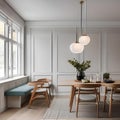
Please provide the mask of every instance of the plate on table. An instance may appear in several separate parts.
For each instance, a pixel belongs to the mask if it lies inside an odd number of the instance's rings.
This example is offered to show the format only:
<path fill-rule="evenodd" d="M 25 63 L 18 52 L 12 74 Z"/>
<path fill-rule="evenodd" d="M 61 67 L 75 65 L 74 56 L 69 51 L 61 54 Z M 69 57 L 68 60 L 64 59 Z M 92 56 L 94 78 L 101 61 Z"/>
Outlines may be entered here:
<path fill-rule="evenodd" d="M 114 81 L 112 80 L 104 80 L 105 83 L 114 83 Z"/>

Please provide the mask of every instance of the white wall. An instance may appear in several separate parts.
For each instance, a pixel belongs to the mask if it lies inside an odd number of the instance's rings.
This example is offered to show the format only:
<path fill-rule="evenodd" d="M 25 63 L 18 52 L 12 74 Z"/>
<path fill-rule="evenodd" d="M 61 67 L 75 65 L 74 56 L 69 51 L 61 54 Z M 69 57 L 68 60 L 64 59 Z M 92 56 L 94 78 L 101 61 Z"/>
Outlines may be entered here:
<path fill-rule="evenodd" d="M 72 54 L 69 49 L 69 45 L 73 42 L 74 42 L 76 38 L 76 34 L 79 34 L 80 30 L 77 26 L 77 33 L 76 30 L 76 26 L 69 25 L 65 26 L 65 25 L 62 26 L 58 25 L 52 26 L 52 24 L 46 26 L 38 23 L 34 22 L 29 22 L 27 23 L 26 24 L 26 56 L 25 54 L 26 63 L 25 61 L 26 67 L 26 75 L 30 75 L 32 80 L 39 79 L 37 78 L 47 77 L 53 80 L 53 84 L 55 85 L 56 91 L 57 92 L 63 92 L 63 93 L 68 91 L 71 89 L 68 87 L 58 87 L 59 81 L 62 80 L 66 79 L 67 80 L 76 79 L 76 74 L 75 70 L 67 61 L 72 58 L 76 58 L 81 61 L 84 60 L 91 60 L 91 68 L 86 71 L 86 75 L 91 74 L 95 75 L 96 73 L 99 74 L 99 77 L 102 81 L 102 74 L 105 72 L 110 72 L 112 79 L 116 80 L 120 78 L 120 55 L 119 53 L 120 49 L 119 44 L 120 46 L 120 29 L 118 28 L 110 28 L 112 27 L 105 28 L 104 26 L 101 28 L 93 27 L 95 28 L 89 28 L 88 32 L 91 38 L 91 40 L 90 44 L 86 46 L 84 52 L 81 54 Z"/>

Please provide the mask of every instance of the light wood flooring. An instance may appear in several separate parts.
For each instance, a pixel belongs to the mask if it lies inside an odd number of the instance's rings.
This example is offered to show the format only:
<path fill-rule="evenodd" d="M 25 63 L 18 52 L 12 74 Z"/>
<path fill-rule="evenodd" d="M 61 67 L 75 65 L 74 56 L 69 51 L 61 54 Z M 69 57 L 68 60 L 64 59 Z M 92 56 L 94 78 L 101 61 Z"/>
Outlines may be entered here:
<path fill-rule="evenodd" d="M 23 106 L 23 107 L 19 109 L 20 108 L 15 108 L 7 109 L 5 112 L 1 113 L 0 114 L 0 120 L 44 120 L 42 119 L 44 114 L 48 109 L 48 105 L 47 107 L 46 101 L 42 100 L 36 100 L 33 104 L 31 108 L 32 109 L 28 109 L 28 105 L 27 104 Z M 120 120 L 120 118 L 110 118 L 112 119 L 108 118 L 78 118 L 77 120 L 79 119 L 80 120 Z M 57 120 L 55 119 L 47 119 L 50 120 Z M 64 96 L 56 96 L 59 97 L 60 98 Z M 66 119 L 59 119 L 62 120 L 68 120 Z M 77 119 L 70 119 L 72 120 L 76 120 Z M 51 102 L 53 101 L 52 99 Z M 55 95 L 55 97 L 53 99 L 56 97 Z"/>
<path fill-rule="evenodd" d="M 36 100 L 31 107 L 31 109 L 28 109 L 28 105 L 25 105 L 21 108 L 10 108 L 5 111 L 6 112 L 0 113 L 0 120 L 41 120 L 48 107 L 46 103 L 46 101 L 42 100 Z"/>

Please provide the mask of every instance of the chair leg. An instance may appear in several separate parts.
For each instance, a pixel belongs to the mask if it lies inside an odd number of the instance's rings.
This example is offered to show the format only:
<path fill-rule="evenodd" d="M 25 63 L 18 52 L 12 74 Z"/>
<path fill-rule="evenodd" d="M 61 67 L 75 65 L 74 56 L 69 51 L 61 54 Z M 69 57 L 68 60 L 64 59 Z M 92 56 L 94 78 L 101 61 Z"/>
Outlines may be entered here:
<path fill-rule="evenodd" d="M 106 96 L 107 92 L 107 88 L 105 86 L 105 93 L 103 101 L 103 112 L 105 112 L 106 99 L 107 97 Z"/>
<path fill-rule="evenodd" d="M 51 92 L 51 88 L 47 88 L 49 89 L 49 97 L 52 98 Z"/>
<path fill-rule="evenodd" d="M 46 100 L 48 104 L 48 108 L 50 104 L 50 101 L 49 96 L 47 90 L 45 93 Z"/>
<path fill-rule="evenodd" d="M 33 100 L 31 96 L 28 106 L 28 108 L 32 108 L 31 107 Z"/>
<path fill-rule="evenodd" d="M 49 103 L 52 98 L 51 93 L 51 92 L 50 88 L 47 88 L 48 98 L 49 96 Z"/>
<path fill-rule="evenodd" d="M 104 96 L 103 105 L 103 112 L 105 112 L 106 100 L 106 95 Z"/>
<path fill-rule="evenodd" d="M 99 101 L 99 103 L 101 98 L 100 97 L 100 91 L 98 94 Z"/>
<path fill-rule="evenodd" d="M 97 116 L 99 119 L 99 95 L 97 95 L 96 98 L 97 110 Z"/>
<path fill-rule="evenodd" d="M 33 100 L 35 93 L 34 91 L 31 95 L 28 106 L 28 108 L 31 108 L 32 103 L 34 99 Z"/>
<path fill-rule="evenodd" d="M 110 96 L 109 107 L 109 117 L 113 116 L 111 115 L 112 111 L 112 95 Z"/>
<path fill-rule="evenodd" d="M 78 93 L 78 96 L 76 104 L 76 117 L 78 117 L 78 111 L 80 99 L 79 98 L 80 95 Z"/>

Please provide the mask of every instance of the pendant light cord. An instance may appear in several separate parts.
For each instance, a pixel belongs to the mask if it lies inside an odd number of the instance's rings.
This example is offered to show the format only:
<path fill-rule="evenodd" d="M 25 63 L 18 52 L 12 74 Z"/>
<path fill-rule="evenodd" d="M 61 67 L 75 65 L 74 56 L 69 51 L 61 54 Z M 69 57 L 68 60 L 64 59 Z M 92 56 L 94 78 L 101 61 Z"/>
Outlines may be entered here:
<path fill-rule="evenodd" d="M 80 1 L 81 9 L 81 36 L 83 34 L 82 23 L 82 12 L 83 14 L 82 9 L 82 4 L 85 2 L 82 0 Z"/>
<path fill-rule="evenodd" d="M 80 43 L 79 42 L 77 38 L 77 26 L 76 28 L 76 43 Z"/>
<path fill-rule="evenodd" d="M 87 0 L 86 1 L 86 22 L 85 31 L 87 35 Z"/>

